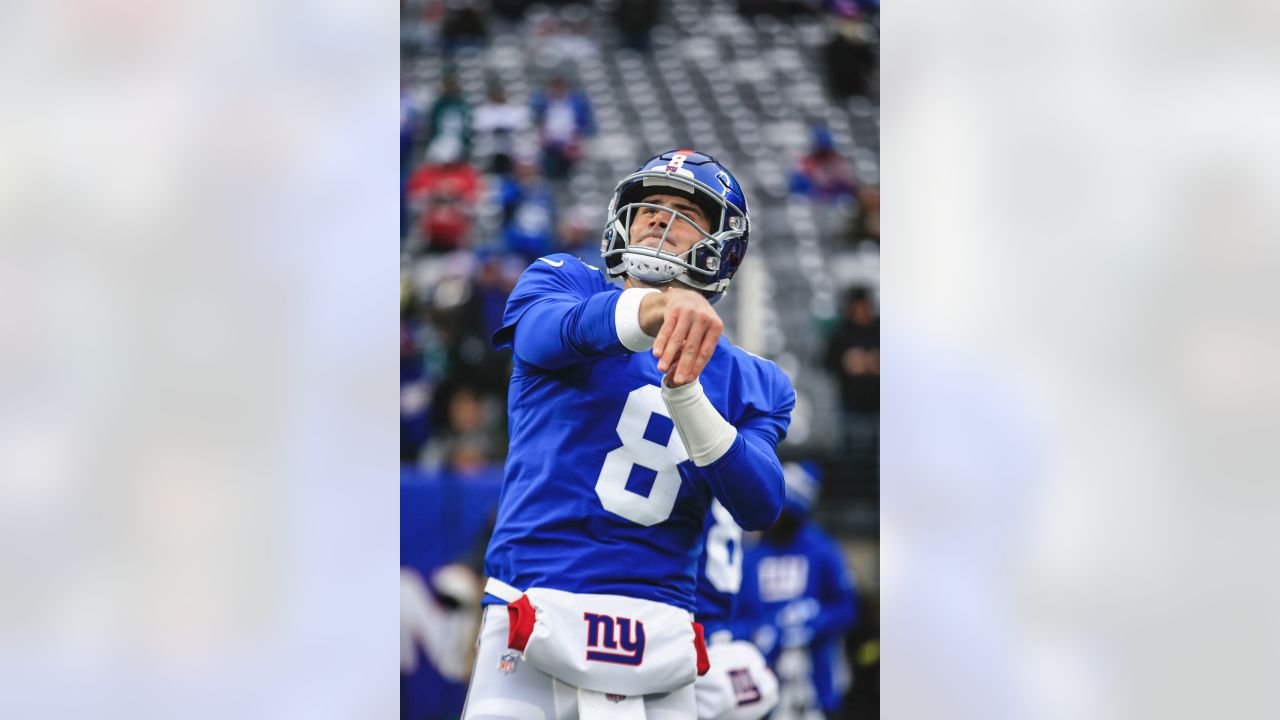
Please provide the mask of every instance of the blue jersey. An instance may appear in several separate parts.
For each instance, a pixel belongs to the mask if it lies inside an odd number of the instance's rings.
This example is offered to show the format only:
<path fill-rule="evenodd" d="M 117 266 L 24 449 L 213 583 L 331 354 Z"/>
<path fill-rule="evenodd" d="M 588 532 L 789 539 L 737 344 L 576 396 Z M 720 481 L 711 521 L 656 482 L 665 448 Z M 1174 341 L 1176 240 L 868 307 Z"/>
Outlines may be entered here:
<path fill-rule="evenodd" d="M 764 539 L 746 551 L 738 619 L 734 620 L 739 636 L 755 639 L 772 667 L 785 647 L 807 646 L 811 662 L 811 680 L 823 709 L 831 712 L 839 706 L 842 692 L 839 669 L 843 635 L 853 626 L 856 615 L 856 594 L 854 585 L 838 546 L 815 525 L 807 522 L 789 542 L 778 546 Z"/>
<path fill-rule="evenodd" d="M 740 526 L 757 530 L 774 522 L 783 502 L 783 482 L 774 447 L 784 436 L 795 401 L 791 383 L 776 365 L 739 349 L 723 337 L 699 379 L 710 402 L 738 431 L 737 439 L 721 458 L 702 468 L 690 462 L 661 397 L 657 359 L 649 352 L 630 353 L 618 339 L 614 315 L 620 292 L 598 270 L 565 253 L 537 259 L 522 276 L 508 301 L 503 326 L 494 336 L 495 346 L 515 350 L 508 405 L 511 438 L 496 526 L 486 554 L 486 573 L 517 588 L 545 587 L 572 592 L 615 594 L 662 602 L 693 611 L 696 573 L 710 501 L 716 497 Z"/>
<path fill-rule="evenodd" d="M 695 618 L 703 626 L 707 638 L 721 631 L 731 631 L 730 625 L 736 613 L 742 579 L 743 559 L 743 532 L 726 509 L 717 501 L 713 501 L 711 511 L 708 515 L 703 538 L 704 551 L 699 561 L 699 573 L 697 582 Z"/>

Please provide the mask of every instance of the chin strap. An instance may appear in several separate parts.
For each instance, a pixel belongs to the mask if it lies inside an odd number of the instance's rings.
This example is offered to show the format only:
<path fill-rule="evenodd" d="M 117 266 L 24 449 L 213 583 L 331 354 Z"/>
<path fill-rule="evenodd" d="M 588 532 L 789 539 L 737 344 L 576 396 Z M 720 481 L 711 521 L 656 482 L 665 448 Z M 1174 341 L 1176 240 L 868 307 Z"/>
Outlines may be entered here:
<path fill-rule="evenodd" d="M 624 252 L 624 264 L 627 274 L 645 282 L 654 283 L 663 283 L 670 282 L 686 272 L 679 264 L 667 259 L 644 254 Z"/>

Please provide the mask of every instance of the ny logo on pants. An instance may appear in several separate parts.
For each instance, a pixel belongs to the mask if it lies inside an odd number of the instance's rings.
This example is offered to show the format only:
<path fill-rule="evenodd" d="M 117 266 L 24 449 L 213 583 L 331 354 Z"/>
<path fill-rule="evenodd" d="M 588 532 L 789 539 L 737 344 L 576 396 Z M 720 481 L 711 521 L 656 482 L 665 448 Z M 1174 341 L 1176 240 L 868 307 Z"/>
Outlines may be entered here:
<path fill-rule="evenodd" d="M 645 644 L 645 635 L 643 623 L 628 618 L 592 613 L 584 613 L 584 620 L 587 624 L 587 649 L 586 658 L 589 660 L 636 666 L 642 663 Z M 620 652 L 609 652 L 605 650 L 611 650 Z"/>
<path fill-rule="evenodd" d="M 735 695 L 736 705 L 741 706 L 758 702 L 762 696 L 753 680 L 749 669 L 745 668 L 729 669 L 728 673 Z"/>

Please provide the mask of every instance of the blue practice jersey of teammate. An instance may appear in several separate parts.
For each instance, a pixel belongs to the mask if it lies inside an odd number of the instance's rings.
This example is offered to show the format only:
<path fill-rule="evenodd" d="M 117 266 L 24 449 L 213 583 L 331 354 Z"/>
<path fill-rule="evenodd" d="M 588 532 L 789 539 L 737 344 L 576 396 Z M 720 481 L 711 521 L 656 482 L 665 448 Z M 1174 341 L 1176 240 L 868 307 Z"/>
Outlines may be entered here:
<path fill-rule="evenodd" d="M 514 355 L 508 407 L 511 440 L 495 529 L 486 554 L 486 573 L 517 588 L 545 587 L 572 592 L 616 594 L 666 603 L 694 611 L 695 582 L 705 523 L 714 496 L 741 527 L 760 530 L 773 522 L 783 503 L 783 476 L 774 450 L 786 431 L 795 399 L 791 383 L 776 365 L 737 348 L 723 336 L 699 380 L 712 405 L 739 431 L 735 442 L 721 458 L 702 468 L 690 461 L 661 398 L 657 359 L 649 352 L 632 353 L 618 340 L 614 311 L 621 292 L 596 269 L 565 253 L 536 260 L 524 273 L 508 301 L 503 327 L 493 336 L 497 348 L 513 347 Z"/>
<path fill-rule="evenodd" d="M 704 551 L 699 563 L 699 572 L 697 581 L 695 618 L 703 627 L 708 640 L 721 631 L 732 633 L 731 624 L 737 611 L 738 595 L 742 581 L 744 551 L 743 544 L 743 532 L 726 509 L 717 501 L 713 500 L 712 507 L 707 517 L 703 539 Z"/>
<path fill-rule="evenodd" d="M 841 692 L 837 669 L 844 635 L 854 624 L 857 610 L 856 589 L 839 547 L 815 525 L 807 522 L 788 543 L 777 545 L 764 538 L 745 552 L 743 581 L 735 625 L 738 635 L 756 641 L 771 666 L 775 665 L 783 648 L 790 646 L 807 646 L 811 661 L 811 679 L 822 707 L 829 712 L 838 708 Z"/>

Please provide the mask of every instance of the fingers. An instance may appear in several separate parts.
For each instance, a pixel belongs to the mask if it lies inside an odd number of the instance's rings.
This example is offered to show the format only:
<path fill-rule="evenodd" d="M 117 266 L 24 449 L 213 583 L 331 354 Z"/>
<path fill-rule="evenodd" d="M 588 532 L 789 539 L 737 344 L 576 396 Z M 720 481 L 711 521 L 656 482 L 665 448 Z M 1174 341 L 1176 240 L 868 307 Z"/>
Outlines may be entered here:
<path fill-rule="evenodd" d="M 683 293 L 673 299 L 666 309 L 662 325 L 655 340 L 652 352 L 659 359 L 657 369 L 666 375 L 667 386 L 674 387 L 688 384 L 696 380 L 712 356 L 723 329 L 723 323 L 703 297 L 690 292 L 686 297 Z"/>
<path fill-rule="evenodd" d="M 664 318 L 660 329 L 652 348 L 652 352 L 655 357 L 662 358 L 667 343 L 675 327 L 674 317 L 678 317 L 679 308 L 674 308 Z"/>
<path fill-rule="evenodd" d="M 697 351 L 690 381 L 698 377 L 714 353 L 723 329 L 723 322 L 714 317 L 707 330 Z"/>
<path fill-rule="evenodd" d="M 677 385 L 681 385 L 691 382 L 693 378 L 691 374 L 704 336 L 708 328 L 708 320 L 704 317 L 697 317 L 690 322 L 690 329 L 684 340 L 679 346 L 679 355 L 674 374 L 674 380 Z"/>
<path fill-rule="evenodd" d="M 664 331 L 672 324 L 670 320 L 675 319 L 674 327 L 665 342 L 659 357 L 658 368 L 659 372 L 667 372 L 677 358 L 688 334 L 690 329 L 692 312 L 681 312 L 678 308 L 673 311 L 674 318 L 669 318 L 664 324 Z"/>
<path fill-rule="evenodd" d="M 674 387 L 690 383 L 697 379 L 714 352 L 723 329 L 723 323 L 714 315 L 698 317 L 691 322 L 690 330 L 680 348 L 678 363 L 673 373 L 672 381 L 667 384 Z"/>
<path fill-rule="evenodd" d="M 665 374 L 663 381 L 668 388 L 676 388 L 681 386 L 682 384 L 675 381 L 675 368 Z"/>

